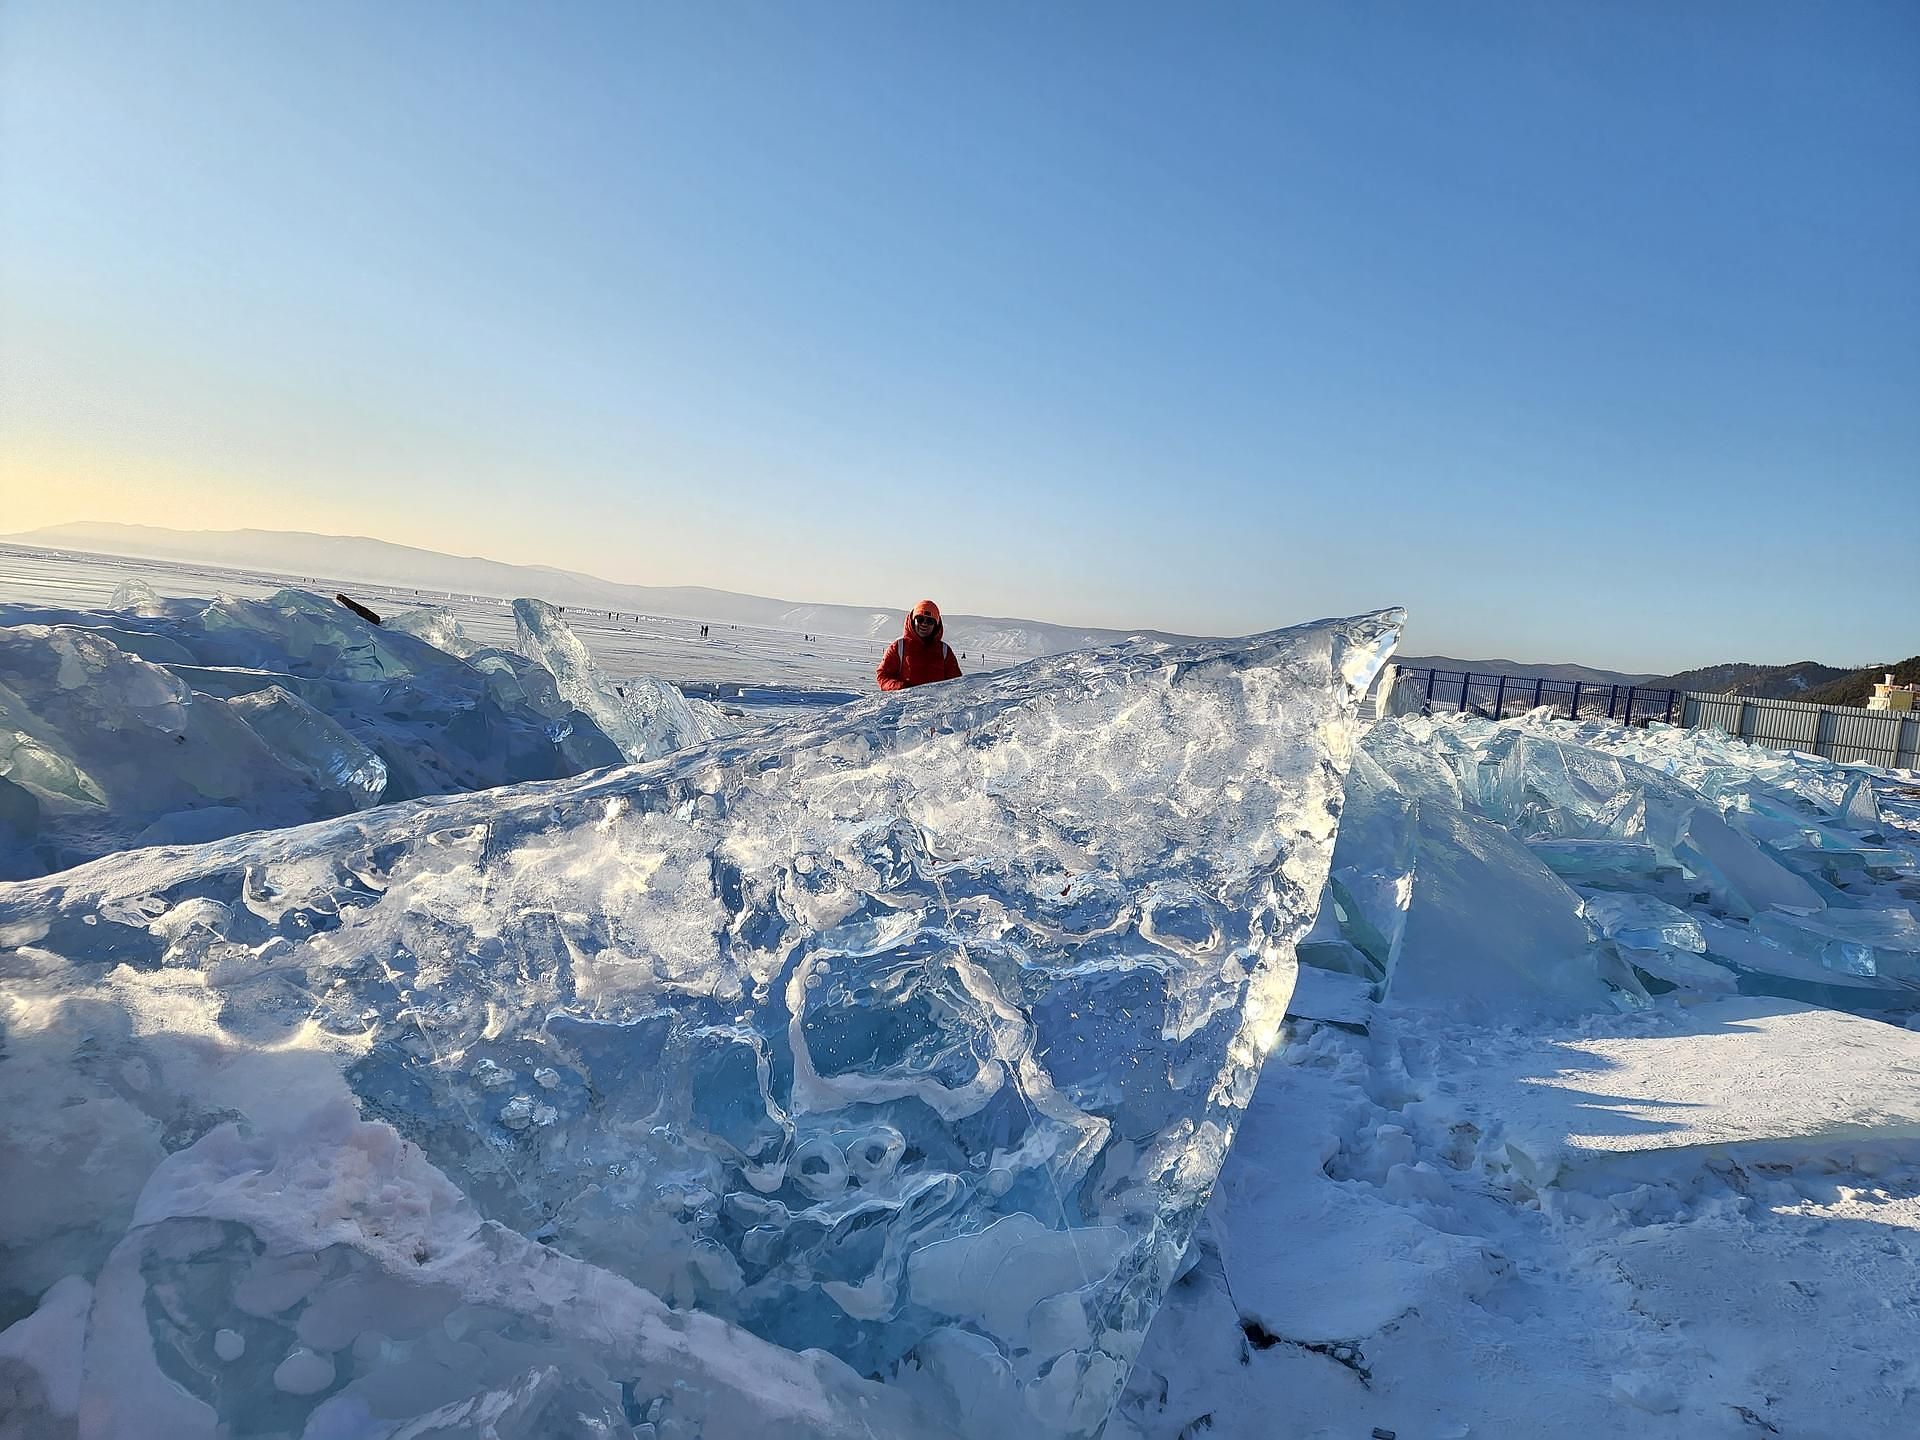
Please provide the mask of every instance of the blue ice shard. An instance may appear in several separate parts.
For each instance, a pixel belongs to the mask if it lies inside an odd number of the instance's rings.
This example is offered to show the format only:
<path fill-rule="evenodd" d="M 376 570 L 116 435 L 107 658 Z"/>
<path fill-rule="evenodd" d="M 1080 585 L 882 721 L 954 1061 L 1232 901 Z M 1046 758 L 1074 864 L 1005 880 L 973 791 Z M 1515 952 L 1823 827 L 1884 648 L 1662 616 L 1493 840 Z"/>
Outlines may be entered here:
<path fill-rule="evenodd" d="M 634 762 L 653 760 L 673 751 L 735 732 L 737 727 L 712 703 L 689 698 L 668 682 L 646 675 L 630 677 L 617 685 L 601 675 L 584 644 L 565 621 L 561 609 L 541 600 L 524 598 L 513 601 L 517 639 L 521 651 L 551 673 L 564 700 L 588 716 Z"/>

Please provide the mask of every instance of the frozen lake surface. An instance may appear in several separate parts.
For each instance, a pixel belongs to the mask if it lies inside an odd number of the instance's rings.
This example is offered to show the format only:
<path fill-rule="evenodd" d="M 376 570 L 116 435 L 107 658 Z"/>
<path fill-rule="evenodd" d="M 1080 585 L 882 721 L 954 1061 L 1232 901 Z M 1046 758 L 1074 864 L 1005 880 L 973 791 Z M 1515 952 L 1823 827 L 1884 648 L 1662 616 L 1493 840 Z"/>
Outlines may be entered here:
<path fill-rule="evenodd" d="M 587 645 L 598 667 L 614 681 L 647 673 L 671 681 L 693 695 L 750 711 L 771 714 L 797 713 L 875 691 L 874 673 L 885 647 L 867 641 L 759 627 L 714 624 L 709 639 L 700 637 L 700 617 L 617 614 L 570 606 L 565 612 L 567 623 Z M 213 597 L 221 593 L 256 599 L 290 586 L 331 594 L 344 592 L 382 615 L 425 606 L 446 607 L 475 641 L 511 648 L 515 638 L 512 597 L 379 587 L 327 577 L 233 570 L 174 562 L 0 545 L 0 602 L 66 608 L 101 608 L 122 579 L 141 578 L 163 598 Z M 969 655 L 962 663 L 968 674 L 1005 668 L 1004 657 Z"/>

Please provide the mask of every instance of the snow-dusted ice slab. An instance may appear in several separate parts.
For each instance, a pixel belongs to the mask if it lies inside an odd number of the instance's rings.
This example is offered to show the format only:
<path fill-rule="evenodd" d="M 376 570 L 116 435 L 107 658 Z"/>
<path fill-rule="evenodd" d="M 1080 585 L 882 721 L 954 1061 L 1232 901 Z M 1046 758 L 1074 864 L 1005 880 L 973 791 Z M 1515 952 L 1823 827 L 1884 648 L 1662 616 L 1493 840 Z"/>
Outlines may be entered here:
<path fill-rule="evenodd" d="M 1171 1278 L 1287 1004 L 1294 949 L 1324 886 L 1358 702 L 1391 647 L 1400 617 L 1391 612 L 1232 642 L 1125 645 L 847 707 L 821 722 L 726 740 L 630 770 L 392 808 L 298 830 L 98 862 L 50 880 L 0 888 L 0 994 L 7 1023 L 0 1170 L 17 1179 L 0 1211 L 0 1298 L 18 1315 L 67 1275 L 94 1286 L 84 1387 L 104 1407 L 178 1391 L 230 1426 L 332 1436 L 352 1395 L 395 1425 L 460 1405 L 587 1407 L 644 1425 L 663 1372 L 599 1349 L 585 1371 L 550 1360 L 553 1327 L 587 1323 L 513 1286 L 541 1254 L 670 1303 L 742 1327 L 788 1351 L 821 1348 L 973 1437 L 1097 1432 Z M 406 1289 L 440 1252 L 391 1241 L 423 1224 L 379 1166 L 408 1167 L 403 1136 L 511 1253 L 504 1291 L 423 1298 Z M 298 1169 L 327 1087 L 301 1076 L 316 1062 L 357 1097 L 365 1127 L 322 1136 L 370 1179 L 332 1195 L 297 1248 L 271 1197 L 308 1207 L 299 1185 L 255 1187 L 255 1211 L 224 1210 L 243 1174 Z M 692 1367 L 674 1405 L 719 1404 L 720 1382 Z M 171 1391 L 135 1382 L 113 1357 L 149 1353 Z M 79 1204 L 60 1178 L 84 1170 L 93 1180 Z M 230 1180 L 182 1188 L 210 1166 Z"/>
<path fill-rule="evenodd" d="M 1737 997 L 1622 1020 L 1612 1033 L 1541 1035 L 1523 1042 L 1489 1046 L 1450 1077 L 1447 1086 L 1484 1129 L 1498 1123 L 1510 1156 L 1528 1183 L 1547 1184 L 1571 1170 L 1664 1152 L 1731 1146 L 1779 1147 L 1798 1158 L 1885 1141 L 1920 1138 L 1920 1034 L 1865 1018 L 1777 999 Z"/>

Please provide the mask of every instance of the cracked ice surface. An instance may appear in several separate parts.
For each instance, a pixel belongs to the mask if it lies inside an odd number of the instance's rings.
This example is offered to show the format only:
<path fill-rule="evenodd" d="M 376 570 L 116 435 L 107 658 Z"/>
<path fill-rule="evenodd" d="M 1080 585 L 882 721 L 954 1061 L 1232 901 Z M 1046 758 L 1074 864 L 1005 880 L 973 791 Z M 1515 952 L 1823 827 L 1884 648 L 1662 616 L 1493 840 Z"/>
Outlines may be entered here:
<path fill-rule="evenodd" d="M 1101 1425 L 1183 1252 L 1287 1003 L 1294 951 L 1326 880 L 1357 704 L 1391 647 L 1401 616 L 1389 612 L 1227 643 L 1132 643 L 921 690 L 612 773 L 382 810 L 282 833 L 108 859 L 50 880 L 0 887 L 1 1100 L 12 1118 L 0 1147 L 0 1314 L 53 1335 L 92 1287 L 78 1404 L 129 1433 L 163 1413 L 172 1433 L 455 1434 L 482 1412 L 510 1417 L 501 1435 L 600 1434 L 587 1421 L 719 1438 L 764 1413 L 766 1434 L 938 1433 L 929 1412 L 965 1436 L 1092 1435 Z M 35 1372 L 52 1415 L 67 1379 Z"/>

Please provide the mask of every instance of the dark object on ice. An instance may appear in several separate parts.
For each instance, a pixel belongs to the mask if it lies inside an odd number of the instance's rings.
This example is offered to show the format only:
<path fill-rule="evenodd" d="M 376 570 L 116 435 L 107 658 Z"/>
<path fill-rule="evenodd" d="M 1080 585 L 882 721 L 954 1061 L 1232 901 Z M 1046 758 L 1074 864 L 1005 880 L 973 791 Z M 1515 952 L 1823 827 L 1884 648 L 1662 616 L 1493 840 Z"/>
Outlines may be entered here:
<path fill-rule="evenodd" d="M 381 617 L 371 609 L 355 601 L 341 592 L 334 597 L 338 603 L 370 623 L 377 626 L 381 624 Z"/>
<path fill-rule="evenodd" d="M 1374 1427 L 1371 1432 L 1372 1440 L 1396 1440 L 1396 1432 L 1382 1427 Z"/>

